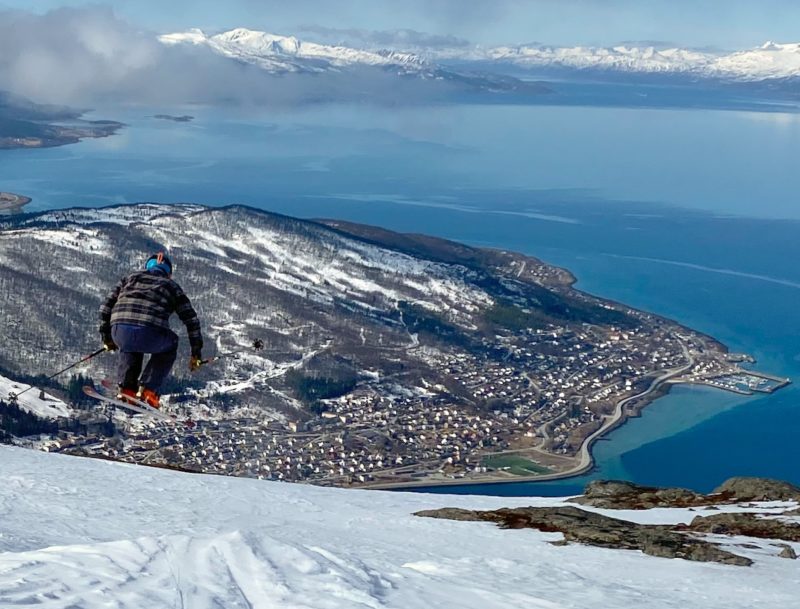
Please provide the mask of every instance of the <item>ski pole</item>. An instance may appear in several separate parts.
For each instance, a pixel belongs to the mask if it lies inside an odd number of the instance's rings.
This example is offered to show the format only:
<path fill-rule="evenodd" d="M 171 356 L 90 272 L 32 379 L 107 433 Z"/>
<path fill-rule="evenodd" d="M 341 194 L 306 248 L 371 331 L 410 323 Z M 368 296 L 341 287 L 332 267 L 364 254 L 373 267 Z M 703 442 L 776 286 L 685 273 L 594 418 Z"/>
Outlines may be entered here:
<path fill-rule="evenodd" d="M 63 369 L 46 378 L 45 380 L 50 380 L 71 369 L 87 361 L 108 350 L 105 346 L 75 362 Z M 11 401 L 15 401 L 21 395 L 34 388 L 33 384 L 19 393 L 10 392 L 8 397 Z"/>
<path fill-rule="evenodd" d="M 206 365 L 214 362 L 218 360 L 234 356 L 238 354 L 252 349 L 257 351 L 263 348 L 265 343 L 260 339 L 255 339 L 250 346 L 233 351 L 221 354 L 202 360 L 201 361 L 201 365 Z"/>

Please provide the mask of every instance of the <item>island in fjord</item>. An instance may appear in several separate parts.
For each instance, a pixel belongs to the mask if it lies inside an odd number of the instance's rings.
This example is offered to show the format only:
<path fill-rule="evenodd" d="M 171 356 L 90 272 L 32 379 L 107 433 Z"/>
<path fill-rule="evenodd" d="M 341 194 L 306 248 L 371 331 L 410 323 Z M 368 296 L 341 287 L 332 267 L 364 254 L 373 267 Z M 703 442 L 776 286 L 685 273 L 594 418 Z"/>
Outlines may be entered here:
<path fill-rule="evenodd" d="M 202 314 L 209 354 L 245 349 L 240 357 L 225 359 L 191 377 L 179 367 L 165 408 L 198 422 L 194 430 L 105 411 L 78 396 L 72 405 L 49 411 L 63 421 L 46 441 L 38 437 L 30 444 L 46 449 L 205 472 L 338 486 L 381 487 L 549 479 L 582 473 L 592 466 L 591 443 L 678 383 L 701 384 L 739 393 L 771 392 L 789 382 L 744 368 L 753 359 L 730 352 L 715 339 L 668 319 L 580 291 L 571 272 L 511 251 L 477 248 L 441 239 L 332 220 L 307 221 L 240 207 L 145 205 L 63 210 L 0 220 L 0 246 L 9 259 L 25 261 L 10 268 L 0 263 L 0 281 L 5 285 L 0 340 L 21 347 L 0 351 L 0 370 L 11 379 L 59 368 L 96 348 L 85 322 L 138 253 L 141 259 L 166 243 L 179 266 L 180 283 Z M 112 373 L 114 357 L 96 358 L 86 373 L 97 379 Z M 46 286 L 59 307 L 36 307 Z M 31 396 L 22 406 L 49 412 Z M 255 337 L 264 340 L 265 350 L 247 350 Z M 86 282 L 85 268 L 92 268 L 92 282 Z"/>

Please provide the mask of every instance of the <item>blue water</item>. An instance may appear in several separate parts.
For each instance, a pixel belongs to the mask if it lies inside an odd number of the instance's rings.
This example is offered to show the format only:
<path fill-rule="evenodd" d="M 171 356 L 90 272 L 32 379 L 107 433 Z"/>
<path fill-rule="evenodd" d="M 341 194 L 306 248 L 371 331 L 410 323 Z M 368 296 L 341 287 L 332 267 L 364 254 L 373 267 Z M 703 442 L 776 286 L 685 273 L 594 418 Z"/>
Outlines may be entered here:
<path fill-rule="evenodd" d="M 0 189 L 33 196 L 32 210 L 142 201 L 189 201 L 218 205 L 236 202 L 303 217 L 335 217 L 525 252 L 573 270 L 582 289 L 665 315 L 718 338 L 735 350 L 756 355 L 759 369 L 800 380 L 800 240 L 800 173 L 795 170 L 800 132 L 798 115 L 720 111 L 534 107 L 467 106 L 385 110 L 335 106 L 281 115 L 236 115 L 188 109 L 199 118 L 187 125 L 145 118 L 159 112 L 183 114 L 186 108 L 97 112 L 99 116 L 125 120 L 130 126 L 117 137 L 51 150 L 0 151 Z M 458 492 L 516 495 L 564 494 L 579 491 L 590 477 L 618 477 L 648 484 L 674 484 L 707 491 L 731 475 L 762 475 L 800 482 L 796 439 L 800 430 L 800 390 L 794 385 L 766 398 L 745 398 L 707 389 L 678 388 L 595 446 L 598 469 L 587 477 L 557 482 L 462 488 Z"/>

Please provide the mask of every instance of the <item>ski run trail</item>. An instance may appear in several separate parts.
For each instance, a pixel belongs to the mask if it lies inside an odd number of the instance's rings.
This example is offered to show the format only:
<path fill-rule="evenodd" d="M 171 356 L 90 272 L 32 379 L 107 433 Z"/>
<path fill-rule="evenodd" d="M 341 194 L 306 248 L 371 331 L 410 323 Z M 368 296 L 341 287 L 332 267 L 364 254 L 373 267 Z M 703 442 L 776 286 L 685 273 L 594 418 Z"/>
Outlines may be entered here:
<path fill-rule="evenodd" d="M 735 551 L 756 561 L 751 568 L 650 557 L 638 552 L 571 545 L 558 547 L 548 544 L 562 535 L 531 530 L 503 530 L 490 523 L 458 522 L 414 517 L 414 511 L 447 506 L 481 509 L 562 504 L 561 499 L 454 496 L 336 489 L 184 473 L 0 446 L 0 608 L 34 607 L 68 609 L 132 608 L 249 609 L 453 608 L 464 609 L 648 608 L 711 609 L 795 608 L 800 594 L 800 567 L 796 561 L 776 557 L 777 550 L 768 543 L 744 539 L 751 547 L 736 546 Z M 683 509 L 658 509 L 645 512 L 602 512 L 639 522 L 672 523 L 689 521 L 698 513 Z"/>

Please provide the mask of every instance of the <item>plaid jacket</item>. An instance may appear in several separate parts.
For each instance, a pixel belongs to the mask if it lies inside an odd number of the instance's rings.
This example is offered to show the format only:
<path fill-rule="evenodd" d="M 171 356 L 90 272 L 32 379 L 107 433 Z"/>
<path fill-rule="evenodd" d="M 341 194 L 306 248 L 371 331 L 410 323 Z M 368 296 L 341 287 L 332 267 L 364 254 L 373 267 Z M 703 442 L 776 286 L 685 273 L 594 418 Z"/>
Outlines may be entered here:
<path fill-rule="evenodd" d="M 104 337 L 111 335 L 111 325 L 117 323 L 169 328 L 169 317 L 176 312 L 187 330 L 192 352 L 197 353 L 202 349 L 203 341 L 198 317 L 188 298 L 177 283 L 165 275 L 141 270 L 121 280 L 100 308 L 100 332 Z"/>

